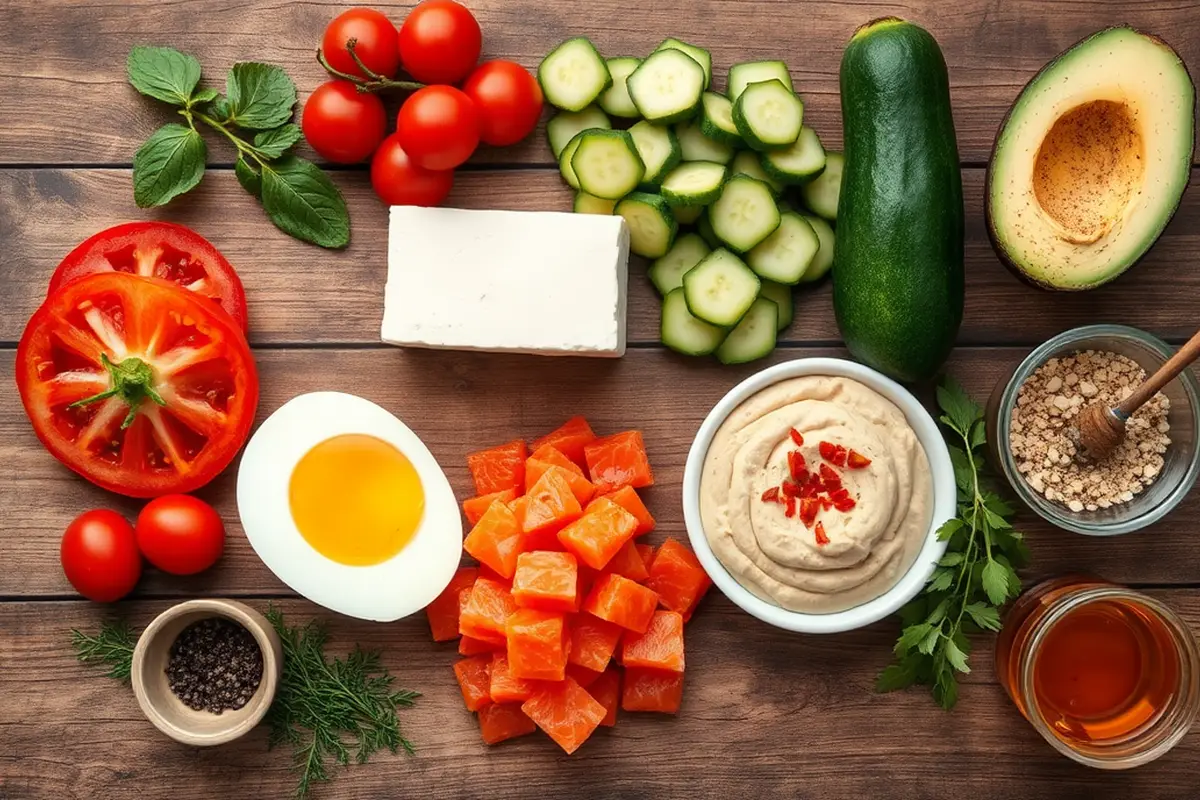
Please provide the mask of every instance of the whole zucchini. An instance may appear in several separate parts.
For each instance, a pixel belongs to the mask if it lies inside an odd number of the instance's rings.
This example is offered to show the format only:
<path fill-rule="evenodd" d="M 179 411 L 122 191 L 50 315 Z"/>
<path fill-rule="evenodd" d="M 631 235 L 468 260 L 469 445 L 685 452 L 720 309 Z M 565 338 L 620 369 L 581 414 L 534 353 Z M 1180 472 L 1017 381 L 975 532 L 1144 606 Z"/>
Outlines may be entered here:
<path fill-rule="evenodd" d="M 833 270 L 834 306 L 839 329 L 851 353 L 859 360 L 901 381 L 922 381 L 934 376 L 952 349 L 963 314 L 964 286 L 963 250 L 964 216 L 961 176 L 951 110 L 947 67 L 935 39 L 921 27 L 896 18 L 883 18 L 859 27 L 844 51 L 840 74 L 845 150 Z"/>

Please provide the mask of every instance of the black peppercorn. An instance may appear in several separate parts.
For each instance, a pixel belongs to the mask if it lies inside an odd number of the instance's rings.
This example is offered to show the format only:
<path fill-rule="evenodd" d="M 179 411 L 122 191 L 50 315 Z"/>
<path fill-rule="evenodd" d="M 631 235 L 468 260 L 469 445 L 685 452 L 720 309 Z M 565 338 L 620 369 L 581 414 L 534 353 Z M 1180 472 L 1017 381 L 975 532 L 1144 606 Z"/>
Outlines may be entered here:
<path fill-rule="evenodd" d="M 243 626 L 224 618 L 211 617 L 192 624 L 185 628 L 172 644 L 166 672 L 171 691 L 191 708 L 216 714 L 242 708 L 253 696 L 261 681 L 263 669 L 263 654 L 254 638 Z"/>

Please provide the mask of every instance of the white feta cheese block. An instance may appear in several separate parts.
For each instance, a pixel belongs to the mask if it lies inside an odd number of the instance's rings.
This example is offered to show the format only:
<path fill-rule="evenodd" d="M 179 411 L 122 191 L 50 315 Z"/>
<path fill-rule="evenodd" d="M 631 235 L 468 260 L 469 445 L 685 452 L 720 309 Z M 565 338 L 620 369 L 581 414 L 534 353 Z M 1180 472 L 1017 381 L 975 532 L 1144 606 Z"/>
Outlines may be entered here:
<path fill-rule="evenodd" d="M 408 207 L 390 208 L 388 269 L 381 337 L 385 343 L 411 347 L 557 355 L 619 357 L 625 352 L 629 231 L 622 217 L 585 214 Z"/>

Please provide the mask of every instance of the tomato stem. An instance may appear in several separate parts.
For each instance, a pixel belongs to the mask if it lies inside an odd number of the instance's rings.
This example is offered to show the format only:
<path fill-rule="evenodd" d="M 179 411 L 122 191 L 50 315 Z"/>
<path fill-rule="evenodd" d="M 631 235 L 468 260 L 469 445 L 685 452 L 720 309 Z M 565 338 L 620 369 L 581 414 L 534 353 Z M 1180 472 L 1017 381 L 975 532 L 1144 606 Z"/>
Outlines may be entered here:
<path fill-rule="evenodd" d="M 403 91 L 416 91 L 425 85 L 414 81 L 399 81 L 388 78 L 375 72 L 367 67 L 356 52 L 357 39 L 351 36 L 346 43 L 346 50 L 358 67 L 367 78 L 343 72 L 334 68 L 327 60 L 321 48 L 317 49 L 316 56 L 319 63 L 328 73 L 335 77 L 352 82 L 360 93 L 373 93 L 393 89 Z"/>
<path fill-rule="evenodd" d="M 129 410 L 120 427 L 123 431 L 132 425 L 136 417 L 137 411 L 144 399 L 148 398 L 159 406 L 165 406 L 166 402 L 153 386 L 153 374 L 150 366 L 137 357 L 129 357 L 115 364 L 108 358 L 107 354 L 102 353 L 100 357 L 102 364 L 109 373 L 112 382 L 110 388 L 95 395 L 71 403 L 67 408 L 76 408 L 116 396 L 128 404 Z"/>

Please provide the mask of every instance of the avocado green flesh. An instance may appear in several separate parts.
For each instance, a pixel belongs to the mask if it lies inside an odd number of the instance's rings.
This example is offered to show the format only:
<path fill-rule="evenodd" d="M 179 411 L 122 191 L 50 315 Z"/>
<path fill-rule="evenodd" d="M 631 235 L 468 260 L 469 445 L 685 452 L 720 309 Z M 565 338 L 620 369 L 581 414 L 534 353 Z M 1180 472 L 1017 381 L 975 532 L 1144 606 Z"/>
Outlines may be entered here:
<path fill-rule="evenodd" d="M 1048 288 L 1074 290 L 1092 288 L 1113 279 L 1137 262 L 1156 241 L 1177 208 L 1189 177 L 1193 152 L 1195 88 L 1179 55 L 1162 41 L 1128 28 L 1111 28 L 1093 34 L 1059 56 L 1033 78 L 1015 102 L 998 134 L 988 171 L 987 210 L 989 233 L 1000 257 L 1021 276 Z"/>

